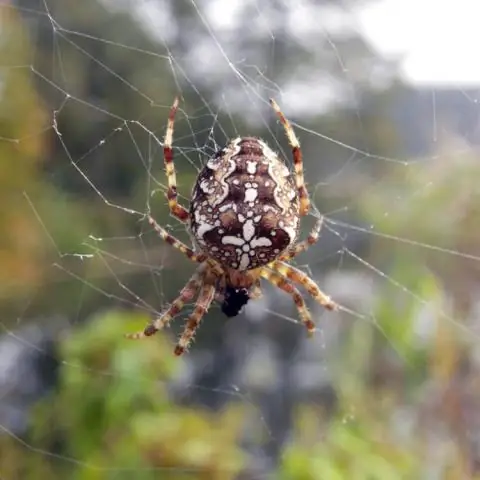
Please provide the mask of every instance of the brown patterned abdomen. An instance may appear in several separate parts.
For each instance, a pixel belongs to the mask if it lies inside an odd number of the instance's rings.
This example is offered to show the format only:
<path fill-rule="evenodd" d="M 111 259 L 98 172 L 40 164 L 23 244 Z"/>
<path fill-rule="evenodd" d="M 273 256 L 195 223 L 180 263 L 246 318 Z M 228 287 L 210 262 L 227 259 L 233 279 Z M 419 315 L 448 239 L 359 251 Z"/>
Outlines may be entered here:
<path fill-rule="evenodd" d="M 299 214 L 299 200 L 288 169 L 271 149 L 261 140 L 249 137 L 235 139 L 214 157 L 209 160 L 197 178 L 194 188 L 190 210 L 192 236 L 200 249 L 227 267 L 243 271 L 259 267 L 272 261 L 296 242 L 298 234 Z"/>

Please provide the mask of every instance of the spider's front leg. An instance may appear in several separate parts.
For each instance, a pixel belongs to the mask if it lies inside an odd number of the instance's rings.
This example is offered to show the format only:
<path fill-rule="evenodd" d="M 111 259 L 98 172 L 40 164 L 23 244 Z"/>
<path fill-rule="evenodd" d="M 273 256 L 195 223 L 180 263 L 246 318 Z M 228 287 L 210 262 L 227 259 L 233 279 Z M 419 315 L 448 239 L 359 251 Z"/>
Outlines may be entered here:
<path fill-rule="evenodd" d="M 256 300 L 261 298 L 263 294 L 262 291 L 260 281 L 260 279 L 256 279 L 250 291 L 250 299 L 252 300 Z"/>
<path fill-rule="evenodd" d="M 179 296 L 175 299 L 165 312 L 158 317 L 142 331 L 125 335 L 128 339 L 139 339 L 153 335 L 159 330 L 163 329 L 182 309 L 187 302 L 191 302 L 201 286 L 203 279 L 203 275 L 207 267 L 205 264 L 200 267 L 190 279 L 181 291 Z"/>
<path fill-rule="evenodd" d="M 262 268 L 260 275 L 274 285 L 291 296 L 294 301 L 300 316 L 302 323 L 306 326 L 309 337 L 315 332 L 315 326 L 304 300 L 298 289 L 287 281 L 281 274 L 267 269 L 268 268 Z"/>
<path fill-rule="evenodd" d="M 178 197 L 176 175 L 174 164 L 174 158 L 172 145 L 174 128 L 174 121 L 176 112 L 178 108 L 179 101 L 178 97 L 175 97 L 174 102 L 170 110 L 165 137 L 164 138 L 164 160 L 168 184 L 167 197 L 170 210 L 174 216 L 184 223 L 188 222 L 189 212 L 185 208 L 178 203 Z"/>
<path fill-rule="evenodd" d="M 315 301 L 328 310 L 338 310 L 339 305 L 331 299 L 328 295 L 324 294 L 311 278 L 303 272 L 292 266 L 277 260 L 268 265 L 273 270 L 279 273 L 293 282 L 302 285 L 314 299 Z"/>
<path fill-rule="evenodd" d="M 174 350 L 175 355 L 179 356 L 183 354 L 188 347 L 203 317 L 214 299 L 216 287 L 211 284 L 204 284 L 201 289 L 200 293 L 193 312 L 188 318 L 185 328 Z"/>

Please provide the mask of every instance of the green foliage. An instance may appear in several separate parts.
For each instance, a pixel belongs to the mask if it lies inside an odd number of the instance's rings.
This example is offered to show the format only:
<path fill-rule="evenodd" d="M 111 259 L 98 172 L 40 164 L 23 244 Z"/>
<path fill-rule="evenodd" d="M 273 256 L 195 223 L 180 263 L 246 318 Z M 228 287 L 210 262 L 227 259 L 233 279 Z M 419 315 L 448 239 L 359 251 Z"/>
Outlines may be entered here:
<path fill-rule="evenodd" d="M 191 2 L 168 2 L 175 12 L 173 29 L 181 33 L 172 44 L 155 43 L 129 15 L 128 10 L 112 9 L 95 0 L 51 0 L 46 3 L 61 27 L 54 32 L 49 19 L 43 15 L 36 31 L 34 56 L 23 26 L 13 8 L 2 8 L 0 63 L 4 68 L 0 101 L 0 264 L 0 298 L 2 311 L 8 302 L 17 301 L 23 316 L 68 312 L 78 328 L 62 340 L 60 347 L 61 366 L 58 386 L 32 410 L 31 428 L 24 441 L 9 434 L 0 437 L 0 476 L 9 479 L 95 480 L 100 479 L 232 479 L 247 464 L 237 444 L 245 412 L 232 404 L 220 414 L 178 406 L 169 398 L 168 383 L 182 365 L 164 335 L 144 342 L 125 341 L 123 332 L 140 328 L 148 320 L 141 315 L 112 312 L 94 315 L 82 329 L 79 320 L 102 304 L 111 303 L 118 288 L 122 300 L 129 297 L 119 282 L 152 306 L 172 298 L 183 284 L 187 261 L 153 236 L 139 236 L 139 218 L 107 205 L 72 165 L 76 164 L 111 202 L 145 212 L 147 200 L 159 222 L 168 224 L 161 148 L 135 123 L 136 119 L 161 138 L 177 81 L 186 101 L 176 123 L 175 146 L 180 194 L 187 196 L 199 164 L 199 151 L 209 152 L 212 138 L 221 143 L 231 133 L 253 133 L 286 145 L 282 130 L 270 111 L 272 127 L 255 133 L 249 124 L 208 111 L 229 77 L 217 74 L 185 81 L 173 59 L 187 58 L 191 45 L 208 35 Z M 474 381 L 461 370 L 470 352 L 460 337 L 462 313 L 458 308 L 449 316 L 443 312 L 449 293 L 458 304 L 476 281 L 478 264 L 458 253 L 469 251 L 478 259 L 480 170 L 477 155 L 441 155 L 404 166 L 376 159 L 373 155 L 400 156 L 397 136 L 388 109 L 397 91 L 368 96 L 360 84 L 361 107 L 336 111 L 316 119 L 313 125 L 300 131 L 312 195 L 326 213 L 346 208 L 360 213 L 378 234 L 369 236 L 369 261 L 385 274 L 376 285 L 371 315 L 343 324 L 343 339 L 333 358 L 327 360 L 338 399 L 336 413 L 328 416 L 307 405 L 298 405 L 294 435 L 283 456 L 277 479 L 422 479 L 434 465 L 441 479 L 471 478 L 467 466 L 470 453 L 461 439 L 464 392 L 477 392 Z M 309 63 L 317 73 L 336 74 L 338 58 L 318 49 L 303 52 L 280 29 L 275 32 L 275 56 L 271 56 L 271 43 L 237 34 L 238 45 L 257 51 L 265 50 L 265 76 L 280 85 L 282 76 L 304 72 Z M 64 280 L 51 267 L 61 252 L 96 254 L 87 262 L 65 256 L 60 263 L 75 281 Z M 365 50 L 358 38 L 339 43 L 342 60 L 358 62 L 356 52 Z M 428 303 L 431 334 L 420 342 L 418 334 L 419 319 Z M 430 428 L 420 421 L 431 411 L 444 436 L 437 442 Z M 428 455 L 442 442 L 443 464 L 437 466 Z M 352 151 L 344 145 L 371 153 L 366 162 L 353 160 Z M 251 58 L 247 50 L 230 48 L 237 58 Z M 161 278 L 152 280 L 155 264 L 166 268 Z M 108 240 L 82 245 L 89 235 Z M 28 66 L 32 65 L 58 88 L 44 81 Z M 54 110 L 62 142 L 52 128 Z M 216 329 L 212 321 L 199 334 Z M 186 240 L 184 229 L 171 230 Z M 311 54 L 326 61 L 308 62 Z M 348 82 L 356 87 L 357 82 L 349 73 Z M 24 314 L 25 298 L 32 302 Z M 187 88 L 194 80 L 197 91 Z"/>
<path fill-rule="evenodd" d="M 446 145 L 434 159 L 420 159 L 405 166 L 400 164 L 394 168 L 379 182 L 360 197 L 359 202 L 362 213 L 368 223 L 372 223 L 379 234 L 372 243 L 371 250 L 377 258 L 382 259 L 397 252 L 401 262 L 415 269 L 423 265 L 430 269 L 451 292 L 457 305 L 471 302 L 466 298 L 471 287 L 470 280 L 479 275 L 478 262 L 471 262 L 480 252 L 478 245 L 480 218 L 480 166 L 478 154 L 472 151 L 457 153 Z M 388 201 L 388 213 L 384 210 Z"/>
<path fill-rule="evenodd" d="M 42 165 L 49 152 L 48 135 L 50 122 L 45 106 L 36 90 L 31 70 L 28 66 L 32 54 L 27 33 L 16 10 L 3 7 L 1 11 L 2 26 L 0 48 L 0 64 L 3 68 L 0 96 L 0 252 L 0 298 L 2 302 L 0 310 L 4 312 L 19 298 L 21 303 L 26 295 L 32 295 L 32 291 L 45 283 L 53 260 L 58 258 L 58 253 L 71 251 L 78 247 L 81 231 L 84 226 L 84 215 L 78 206 L 71 203 L 66 195 L 61 195 L 42 175 Z"/>
<path fill-rule="evenodd" d="M 396 262 L 389 274 L 408 290 L 408 295 L 423 300 L 412 302 L 399 297 L 398 290 L 388 285 L 380 291 L 371 314 L 372 322 L 356 322 L 349 329 L 342 346 L 328 365 L 334 379 L 337 407 L 334 415 L 328 415 L 318 406 L 299 405 L 297 409 L 295 434 L 283 455 L 279 478 L 291 480 L 339 480 L 350 478 L 357 480 L 392 480 L 425 478 L 426 472 L 432 467 L 429 452 L 442 444 L 445 459 L 435 467 L 443 479 L 467 478 L 469 452 L 463 443 L 430 437 L 428 421 L 422 422 L 423 410 L 427 416 L 435 403 L 423 405 L 427 385 L 437 385 L 441 392 L 457 374 L 458 360 L 463 345 L 457 331 L 446 321 L 442 312 L 445 295 L 434 276 L 420 264 Z M 459 428 L 458 419 L 451 410 L 439 411 L 434 418 L 448 431 L 446 438 L 455 438 Z M 417 329 L 422 307 L 429 305 L 431 328 L 429 337 L 419 342 Z M 456 391 L 453 401 L 459 401 Z"/>
<path fill-rule="evenodd" d="M 45 113 L 32 84 L 30 72 L 24 68 L 11 68 L 3 69 L 0 99 L 0 130 L 3 138 L 0 142 L 0 223 L 2 227 L 1 234 L 0 262 L 2 266 L 0 272 L 0 297 L 8 296 L 16 288 L 34 283 L 42 276 L 42 260 L 38 250 L 42 245 L 42 236 L 37 224 L 25 216 L 24 209 L 27 203 L 21 193 L 39 189 L 36 184 L 37 165 L 41 160 L 45 148 L 42 138 L 38 133 L 44 127 Z M 7 66 L 26 64 L 29 53 L 28 40 L 14 11 L 2 8 L 2 41 L 0 45 L 0 65 Z"/>
<path fill-rule="evenodd" d="M 8 459 L 18 457 L 19 451 L 13 440 L 4 446 L 11 453 L 6 460 L 13 478 L 21 473 L 21 479 L 38 478 L 85 480 L 131 478 L 133 471 L 136 479 L 176 478 L 232 479 L 244 463 L 236 442 L 242 420 L 242 412 L 233 406 L 223 412 L 214 413 L 177 406 L 169 399 L 167 382 L 180 366 L 180 361 L 172 355 L 172 347 L 163 334 L 144 342 L 128 341 L 123 336 L 121 331 L 136 330 L 148 320 L 145 316 L 112 312 L 93 317 L 86 327 L 78 330 L 63 340 L 60 353 L 64 359 L 58 387 L 43 401 L 38 404 L 34 412 L 30 445 L 48 445 L 48 451 L 56 451 L 60 457 L 53 458 L 39 452 L 35 461 L 20 462 L 16 471 Z"/>
<path fill-rule="evenodd" d="M 296 418 L 296 432 L 283 457 L 280 478 L 296 480 L 325 479 L 387 480 L 424 478 L 432 468 L 441 479 L 477 478 L 471 467 L 472 455 L 467 443 L 463 442 L 463 433 L 468 426 L 464 421 L 464 392 L 453 385 L 463 385 L 468 392 L 476 382 L 465 370 L 469 358 L 471 335 L 466 335 L 461 323 L 466 302 L 459 303 L 468 288 L 468 274 L 476 271 L 476 262 L 461 261 L 454 252 L 469 251 L 479 235 L 477 226 L 479 169 L 477 155 L 443 155 L 436 159 L 394 168 L 379 182 L 361 194 L 358 205 L 365 219 L 380 233 L 372 242 L 368 261 L 386 275 L 377 277 L 374 302 L 364 321 L 356 321 L 349 326 L 335 357 L 329 363 L 338 399 L 336 414 L 327 417 L 317 408 L 299 406 Z M 442 447 L 442 461 L 433 465 L 429 452 Z M 432 435 L 431 422 L 444 431 L 442 436 Z M 446 308 L 453 297 L 454 305 L 462 305 L 464 309 Z M 388 203 L 388 216 L 384 209 Z"/>
<path fill-rule="evenodd" d="M 349 478 L 357 480 L 398 480 L 408 478 L 419 478 L 419 463 L 415 443 L 405 444 L 395 442 L 395 438 L 388 433 L 388 412 L 382 411 L 377 403 L 375 411 L 356 412 L 354 419 L 347 415 L 338 415 L 329 422 L 321 422 L 317 411 L 305 407 L 299 412 L 295 442 L 287 449 L 283 459 L 282 475 L 278 478 L 288 480 L 341 480 Z"/>

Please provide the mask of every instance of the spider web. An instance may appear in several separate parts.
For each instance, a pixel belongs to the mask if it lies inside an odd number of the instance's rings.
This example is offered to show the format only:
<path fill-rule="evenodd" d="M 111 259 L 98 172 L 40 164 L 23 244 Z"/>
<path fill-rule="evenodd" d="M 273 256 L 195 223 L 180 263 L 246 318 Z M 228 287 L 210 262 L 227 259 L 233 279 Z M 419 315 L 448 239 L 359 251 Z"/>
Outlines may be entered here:
<path fill-rule="evenodd" d="M 2 117 L 0 131 L 2 157 L 4 262 L 2 309 L 0 429 L 3 433 L 0 478 L 131 478 L 192 478 L 263 478 L 277 469 L 290 478 L 390 478 L 446 474 L 473 475 L 478 461 L 475 407 L 478 335 L 476 295 L 479 259 L 476 223 L 478 109 L 476 85 L 409 85 L 400 60 L 380 56 L 361 27 L 363 4 L 328 2 L 246 2 L 190 1 L 180 2 L 24 1 L 2 4 Z M 196 266 L 159 240 L 144 218 L 149 213 L 172 234 L 189 244 L 185 227 L 168 215 L 161 144 L 169 108 L 177 91 L 183 96 L 173 135 L 180 201 L 187 206 L 191 184 L 207 158 L 234 135 L 261 135 L 292 167 L 289 147 L 267 99 L 274 96 L 292 123 L 302 144 L 313 211 L 303 222 L 303 238 L 320 215 L 325 216 L 320 241 L 294 262 L 343 307 L 338 313 L 325 312 L 305 295 L 318 328 L 315 338 L 307 339 L 291 299 L 265 284 L 262 299 L 250 302 L 242 316 L 226 321 L 216 303 L 209 311 L 187 356 L 172 358 L 173 344 L 193 306 L 188 304 L 169 329 L 143 342 L 127 342 L 122 335 L 140 329 L 174 299 Z M 372 460 L 368 466 L 357 464 L 368 447 Z M 444 454 L 444 464 L 433 460 L 433 450 Z"/>

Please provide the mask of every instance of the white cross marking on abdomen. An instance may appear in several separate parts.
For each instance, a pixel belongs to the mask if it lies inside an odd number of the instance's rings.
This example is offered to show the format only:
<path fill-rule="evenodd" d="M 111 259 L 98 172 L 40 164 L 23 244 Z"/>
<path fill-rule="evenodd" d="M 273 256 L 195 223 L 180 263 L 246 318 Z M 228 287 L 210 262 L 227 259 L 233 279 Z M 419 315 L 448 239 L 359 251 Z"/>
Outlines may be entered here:
<path fill-rule="evenodd" d="M 252 220 L 248 219 L 245 222 L 243 226 L 243 237 L 227 236 L 222 237 L 222 243 L 225 245 L 234 245 L 241 248 L 238 253 L 242 253 L 239 265 L 239 270 L 246 270 L 250 264 L 250 256 L 255 256 L 255 249 L 258 247 L 268 247 L 272 245 L 272 241 L 266 237 L 255 237 L 255 227 Z"/>

